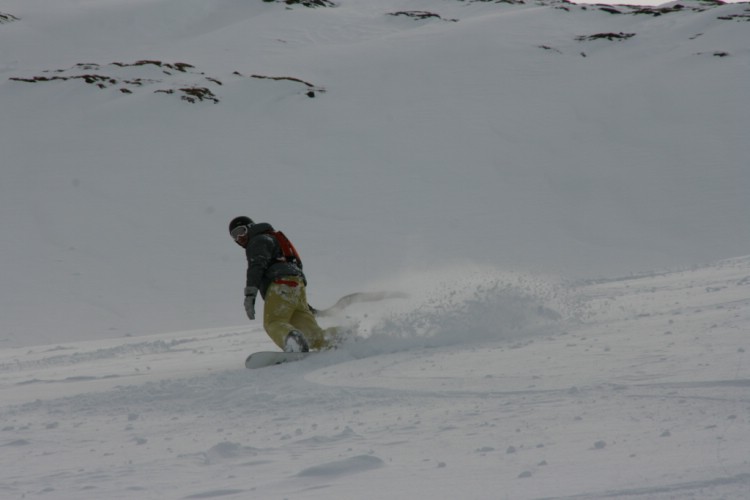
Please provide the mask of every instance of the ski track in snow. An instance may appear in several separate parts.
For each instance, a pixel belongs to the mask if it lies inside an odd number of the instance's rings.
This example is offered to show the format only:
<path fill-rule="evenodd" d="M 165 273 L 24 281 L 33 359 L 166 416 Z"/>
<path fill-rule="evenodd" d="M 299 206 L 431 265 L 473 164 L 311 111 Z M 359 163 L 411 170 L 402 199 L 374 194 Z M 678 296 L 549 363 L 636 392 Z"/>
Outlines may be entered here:
<path fill-rule="evenodd" d="M 553 320 L 546 311 L 544 329 L 529 316 L 527 330 L 520 321 L 511 337 L 491 339 L 484 333 L 472 339 L 470 330 L 453 330 L 454 339 L 433 327 L 447 317 L 447 324 L 477 324 L 475 298 L 450 287 L 428 297 L 413 297 L 409 304 L 381 305 L 378 317 L 390 327 L 401 325 L 389 340 L 373 318 L 365 337 L 335 352 L 323 353 L 295 363 L 252 371 L 241 368 L 246 352 L 265 347 L 262 332 L 226 329 L 0 351 L 0 389 L 3 395 L 0 442 L 4 457 L 2 492 L 4 497 L 93 498 L 368 498 L 428 496 L 432 498 L 742 498 L 750 485 L 746 439 L 750 432 L 750 366 L 747 360 L 746 326 L 750 316 L 750 258 L 741 258 L 694 270 L 598 282 L 556 285 L 567 306 Z M 485 305 L 511 300 L 507 289 L 498 289 Z M 550 304 L 551 295 L 537 296 L 539 304 Z"/>

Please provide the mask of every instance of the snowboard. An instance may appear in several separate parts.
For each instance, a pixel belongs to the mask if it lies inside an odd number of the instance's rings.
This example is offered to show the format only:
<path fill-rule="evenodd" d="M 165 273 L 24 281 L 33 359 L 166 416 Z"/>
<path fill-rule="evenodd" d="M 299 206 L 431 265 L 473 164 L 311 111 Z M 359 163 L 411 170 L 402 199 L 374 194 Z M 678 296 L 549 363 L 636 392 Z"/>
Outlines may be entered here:
<path fill-rule="evenodd" d="M 311 354 L 310 352 L 296 352 L 290 353 L 279 351 L 261 351 L 249 355 L 245 362 L 246 368 L 251 369 L 261 368 L 301 360 Z"/>

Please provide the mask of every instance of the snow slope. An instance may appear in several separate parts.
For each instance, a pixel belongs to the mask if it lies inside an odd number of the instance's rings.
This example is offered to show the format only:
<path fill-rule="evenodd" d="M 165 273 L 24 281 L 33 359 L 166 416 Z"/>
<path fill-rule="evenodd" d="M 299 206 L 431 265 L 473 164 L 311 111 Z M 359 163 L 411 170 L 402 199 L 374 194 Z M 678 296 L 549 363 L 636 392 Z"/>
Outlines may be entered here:
<path fill-rule="evenodd" d="M 458 498 L 485 499 L 586 498 L 746 498 L 750 488 L 747 335 L 750 317 L 750 188 L 748 3 L 680 2 L 659 10 L 546 2 L 522 4 L 450 0 L 339 0 L 333 8 L 308 8 L 251 0 L 37 0 L 5 0 L 0 12 L 0 497 L 73 499 L 130 498 Z M 258 323 L 248 324 L 241 306 L 245 258 L 225 234 L 228 221 L 240 213 L 271 222 L 289 233 L 305 259 L 313 305 L 324 307 L 352 290 L 397 290 L 410 297 L 354 307 L 327 322 L 356 327 L 358 341 L 294 364 L 251 371 L 241 365 L 247 353 L 273 348 Z"/>
<path fill-rule="evenodd" d="M 586 498 L 597 499 L 746 498 L 750 480 L 747 449 L 750 432 L 750 370 L 747 329 L 750 318 L 750 258 L 740 258 L 689 271 L 591 283 L 546 285 L 512 276 L 497 276 L 494 290 L 457 299 L 452 291 L 437 292 L 421 304 L 414 300 L 397 315 L 388 304 L 369 308 L 370 322 L 390 325 L 360 342 L 292 364 L 256 370 L 242 368 L 242 353 L 269 347 L 258 329 L 220 329 L 167 334 L 130 339 L 66 343 L 0 351 L 2 485 L 3 498 L 373 498 Z M 476 311 L 506 308 L 512 299 L 527 306 L 510 327 L 499 322 L 493 334 L 482 330 Z M 440 327 L 453 324 L 468 325 L 450 336 Z M 545 308 L 554 304 L 562 313 L 556 317 Z"/>

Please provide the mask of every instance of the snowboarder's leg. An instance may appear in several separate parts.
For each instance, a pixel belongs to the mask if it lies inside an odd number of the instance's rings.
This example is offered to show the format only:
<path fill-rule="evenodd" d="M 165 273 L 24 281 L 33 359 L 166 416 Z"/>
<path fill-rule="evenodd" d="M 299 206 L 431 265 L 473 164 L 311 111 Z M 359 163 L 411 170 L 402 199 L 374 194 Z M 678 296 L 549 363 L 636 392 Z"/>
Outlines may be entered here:
<path fill-rule="evenodd" d="M 323 330 L 319 325 L 307 303 L 306 290 L 304 284 L 300 283 L 299 303 L 291 319 L 292 324 L 305 335 L 311 349 L 316 350 L 326 349 L 331 347 L 336 344 L 335 334 L 334 329 L 329 329 Z"/>
<path fill-rule="evenodd" d="M 317 350 L 330 348 L 337 343 L 336 328 L 324 330 L 319 326 L 313 314 L 308 306 L 304 282 L 298 277 L 284 277 L 281 283 L 272 283 L 266 293 L 264 311 L 264 328 L 275 344 L 284 351 L 287 337 L 291 331 L 299 331 L 306 339 L 310 349 Z"/>
<path fill-rule="evenodd" d="M 292 331 L 298 329 L 292 325 L 291 320 L 297 308 L 298 297 L 297 289 L 283 284 L 272 283 L 266 292 L 264 308 L 264 329 L 272 340 L 279 348 L 284 349 L 287 335 Z"/>
<path fill-rule="evenodd" d="M 332 347 L 337 344 L 337 328 L 322 329 L 317 323 L 313 315 L 307 310 L 297 310 L 292 318 L 292 324 L 299 330 L 303 332 L 309 343 L 310 348 L 314 350 L 324 350 Z"/>

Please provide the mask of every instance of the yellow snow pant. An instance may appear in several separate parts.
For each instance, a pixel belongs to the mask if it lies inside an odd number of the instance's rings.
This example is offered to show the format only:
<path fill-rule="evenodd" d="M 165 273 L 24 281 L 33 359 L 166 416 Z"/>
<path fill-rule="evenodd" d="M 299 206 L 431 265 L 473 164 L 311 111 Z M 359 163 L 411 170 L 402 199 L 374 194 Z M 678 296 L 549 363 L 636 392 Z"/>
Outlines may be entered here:
<path fill-rule="evenodd" d="M 267 290 L 264 301 L 264 328 L 269 336 L 276 345 L 283 349 L 287 335 L 293 330 L 301 332 L 307 341 L 311 350 L 318 350 L 332 347 L 336 342 L 336 334 L 335 329 L 322 330 L 308 306 L 305 285 L 301 278 L 296 276 L 290 276 L 278 280 L 270 285 Z"/>

